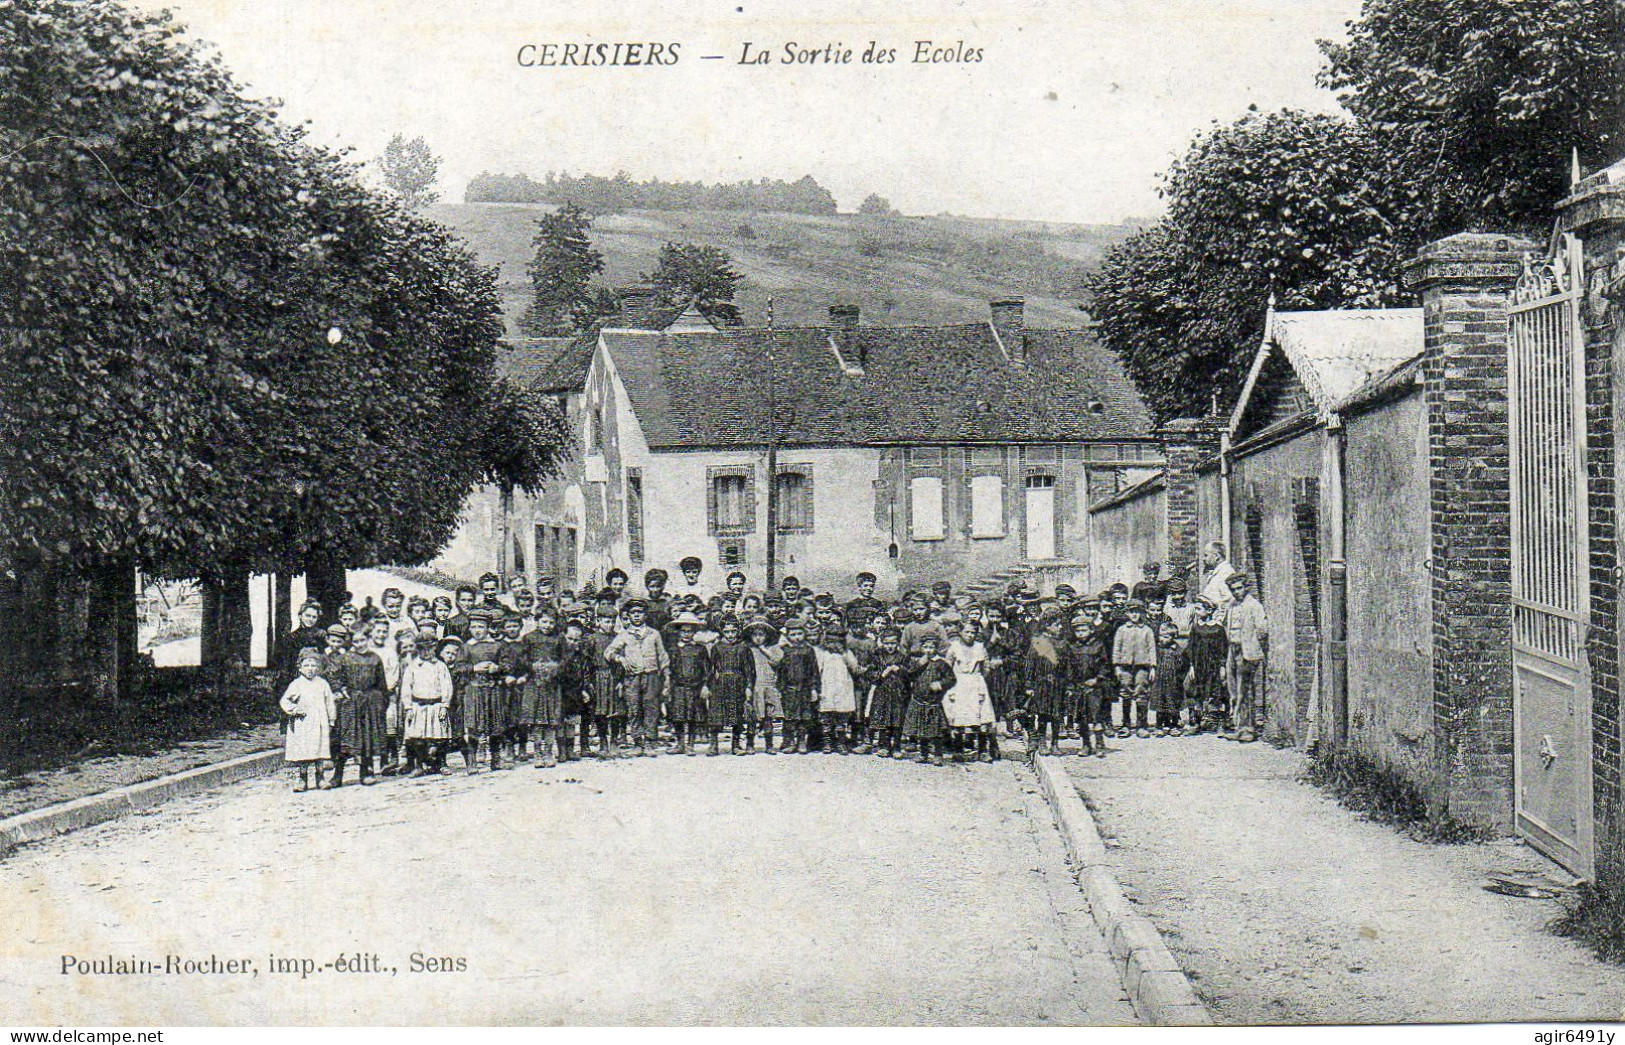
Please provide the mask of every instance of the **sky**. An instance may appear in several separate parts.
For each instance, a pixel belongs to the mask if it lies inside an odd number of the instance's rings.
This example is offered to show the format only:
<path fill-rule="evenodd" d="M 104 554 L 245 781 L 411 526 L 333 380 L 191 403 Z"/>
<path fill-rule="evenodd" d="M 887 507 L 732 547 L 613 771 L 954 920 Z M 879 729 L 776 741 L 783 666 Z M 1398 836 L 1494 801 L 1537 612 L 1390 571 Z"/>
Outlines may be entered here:
<path fill-rule="evenodd" d="M 447 201 L 460 201 L 468 179 L 482 171 L 543 175 L 550 170 L 708 181 L 814 176 L 849 210 L 874 191 L 905 213 L 1110 223 L 1158 214 L 1157 177 L 1201 130 L 1256 106 L 1336 110 L 1336 99 L 1315 87 L 1319 38 L 1341 36 L 1360 0 L 1002 0 L 968 3 L 951 0 L 657 2 L 646 0 L 138 0 L 146 6 L 170 6 L 195 38 L 212 43 L 251 95 L 280 98 L 287 118 L 310 122 L 314 140 L 375 158 L 393 133 L 423 137 L 442 159 L 440 191 Z M 584 68 L 520 66 L 523 45 L 614 42 L 679 44 L 675 65 Z M 851 48 L 851 64 L 782 64 L 787 45 Z M 920 40 L 951 53 L 979 52 L 980 61 L 913 62 Z M 861 62 L 871 42 L 897 53 L 888 66 Z M 772 59 L 765 67 L 739 63 L 746 44 Z"/>

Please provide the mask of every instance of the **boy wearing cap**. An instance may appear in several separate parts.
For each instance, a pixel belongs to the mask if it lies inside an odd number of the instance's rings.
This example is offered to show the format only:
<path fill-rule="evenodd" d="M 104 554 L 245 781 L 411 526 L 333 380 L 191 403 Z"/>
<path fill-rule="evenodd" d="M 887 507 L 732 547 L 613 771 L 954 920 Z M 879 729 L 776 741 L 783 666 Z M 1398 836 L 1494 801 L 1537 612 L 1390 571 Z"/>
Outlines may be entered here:
<path fill-rule="evenodd" d="M 406 747 L 406 764 L 414 778 L 441 769 L 444 761 L 444 747 L 451 738 L 450 709 L 454 696 L 454 684 L 447 658 L 455 659 L 455 653 L 447 654 L 442 650 L 460 648 L 460 642 L 453 637 L 438 641 L 431 632 L 419 633 L 416 654 L 403 665 L 399 694 L 402 705 L 403 736 Z"/>
<path fill-rule="evenodd" d="M 585 756 L 588 740 L 584 727 L 588 719 L 587 693 L 591 684 L 592 666 L 591 651 L 586 641 L 585 623 L 577 617 L 572 617 L 563 624 L 560 667 L 556 680 L 560 699 L 559 758 L 563 763 Z"/>
<path fill-rule="evenodd" d="M 617 613 L 613 606 L 600 603 L 594 609 L 594 632 L 588 640 L 589 658 L 591 666 L 589 704 L 599 737 L 598 758 L 603 759 L 618 756 L 624 739 L 626 708 L 618 664 L 607 656 L 608 650 L 618 637 L 616 633 Z M 582 746 L 584 755 L 589 744 L 584 736 Z"/>
<path fill-rule="evenodd" d="M 1238 571 L 1228 579 L 1233 601 L 1226 613 L 1225 625 L 1230 648 L 1235 738 L 1242 742 L 1254 742 L 1263 701 L 1261 692 L 1264 676 L 1264 662 L 1268 649 L 1268 627 L 1264 609 L 1257 597 L 1250 574 Z"/>
<path fill-rule="evenodd" d="M 1223 728 L 1228 715 L 1226 684 L 1225 677 L 1229 652 L 1229 641 L 1224 625 L 1214 621 L 1214 606 L 1204 597 L 1198 597 L 1193 604 L 1193 620 L 1187 651 L 1188 670 L 1187 695 L 1195 710 L 1195 719 L 1199 731 L 1217 732 Z"/>
<path fill-rule="evenodd" d="M 1157 668 L 1157 642 L 1155 633 L 1146 622 L 1146 607 L 1142 601 L 1130 599 L 1125 606 L 1126 620 L 1117 628 L 1113 642 L 1112 662 L 1124 702 L 1124 729 L 1134 728 L 1139 737 L 1149 737 L 1149 703 Z"/>
<path fill-rule="evenodd" d="M 1148 607 L 1148 611 L 1160 607 L 1166 596 L 1165 582 L 1160 577 L 1161 566 L 1160 562 L 1152 561 L 1144 564 L 1142 568 L 1143 578 L 1133 586 L 1130 593 L 1131 597 L 1141 600 Z"/>
<path fill-rule="evenodd" d="M 912 619 L 901 628 L 901 638 L 903 647 L 910 656 L 917 656 L 922 652 L 924 639 L 929 636 L 935 640 L 935 649 L 939 654 L 947 647 L 947 637 L 945 629 L 941 623 L 933 619 L 929 602 L 923 596 L 917 596 L 908 604 Z"/>
<path fill-rule="evenodd" d="M 605 658 L 616 664 L 622 672 L 631 742 L 637 754 L 648 756 L 657 754 L 661 702 L 669 693 L 669 659 L 663 639 L 646 621 L 646 605 L 642 599 L 631 599 L 624 607 L 626 626 L 605 651 Z"/>
<path fill-rule="evenodd" d="M 778 684 L 784 708 L 783 751 L 807 754 L 811 731 L 819 712 L 819 668 L 816 651 L 807 643 L 807 629 L 802 621 L 793 618 L 787 622 L 784 631 L 786 642 L 778 669 Z"/>
<path fill-rule="evenodd" d="M 777 753 L 774 747 L 775 720 L 784 717 L 782 697 L 778 687 L 778 668 L 783 656 L 777 628 L 765 617 L 758 617 L 750 621 L 746 628 L 746 638 L 750 645 L 755 664 L 755 684 L 752 696 L 752 716 L 761 728 L 766 753 L 772 755 Z"/>
<path fill-rule="evenodd" d="M 1165 618 L 1174 623 L 1182 643 L 1188 642 L 1194 615 L 1194 608 L 1187 600 L 1187 585 L 1183 579 L 1177 576 L 1165 582 L 1166 600 L 1161 612 Z"/>
<path fill-rule="evenodd" d="M 1026 656 L 1024 669 L 1025 695 L 1024 707 L 1030 754 L 1054 754 L 1058 752 L 1060 725 L 1065 717 L 1068 696 L 1066 622 L 1058 613 L 1044 617 L 1040 632 L 1033 638 Z"/>

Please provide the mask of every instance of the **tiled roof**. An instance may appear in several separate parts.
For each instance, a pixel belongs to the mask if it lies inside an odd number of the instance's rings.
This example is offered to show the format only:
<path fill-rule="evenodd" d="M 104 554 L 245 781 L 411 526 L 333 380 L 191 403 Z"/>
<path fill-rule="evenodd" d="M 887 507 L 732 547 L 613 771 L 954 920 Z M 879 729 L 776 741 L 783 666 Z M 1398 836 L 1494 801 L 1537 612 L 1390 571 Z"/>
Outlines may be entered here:
<path fill-rule="evenodd" d="M 1351 413 L 1366 409 L 1405 395 L 1421 387 L 1422 379 L 1421 351 L 1416 355 L 1374 376 L 1339 402 L 1336 408 L 1343 413 Z"/>
<path fill-rule="evenodd" d="M 1328 410 L 1375 377 L 1420 354 L 1423 346 L 1423 321 L 1421 308 L 1345 310 L 1275 313 L 1272 319 L 1272 341 L 1285 353 L 1318 407 Z"/>
<path fill-rule="evenodd" d="M 755 446 L 768 440 L 769 374 L 775 375 L 781 442 L 794 445 L 1062 442 L 1150 437 L 1151 425 L 1143 403 L 1116 359 L 1084 330 L 1026 330 L 1026 363 L 1013 363 L 1003 354 L 988 322 L 939 327 L 877 327 L 731 328 L 716 332 L 669 333 L 605 330 L 601 337 L 621 375 L 650 445 L 657 448 Z"/>
<path fill-rule="evenodd" d="M 499 344 L 497 359 L 498 374 L 536 391 L 561 394 L 582 390 L 596 347 L 596 341 L 589 337 L 504 338 Z"/>

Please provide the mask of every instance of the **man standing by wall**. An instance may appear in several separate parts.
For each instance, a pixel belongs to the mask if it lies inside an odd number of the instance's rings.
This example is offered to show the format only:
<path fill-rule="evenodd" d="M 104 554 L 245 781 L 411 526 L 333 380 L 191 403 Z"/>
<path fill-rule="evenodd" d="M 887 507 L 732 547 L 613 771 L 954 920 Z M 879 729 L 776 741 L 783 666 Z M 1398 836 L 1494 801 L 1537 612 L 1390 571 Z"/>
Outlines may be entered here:
<path fill-rule="evenodd" d="M 1204 550 L 1201 595 L 1215 606 L 1214 623 L 1222 623 L 1226 612 L 1233 599 L 1229 583 L 1235 571 L 1228 561 L 1227 551 L 1223 542 L 1217 539 L 1208 543 Z"/>

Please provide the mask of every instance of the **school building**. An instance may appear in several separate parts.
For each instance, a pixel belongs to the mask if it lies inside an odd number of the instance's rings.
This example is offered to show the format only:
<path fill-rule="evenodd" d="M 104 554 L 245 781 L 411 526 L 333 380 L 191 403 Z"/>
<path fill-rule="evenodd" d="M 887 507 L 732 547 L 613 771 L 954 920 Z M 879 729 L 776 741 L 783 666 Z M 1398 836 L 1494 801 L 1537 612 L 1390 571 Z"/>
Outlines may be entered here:
<path fill-rule="evenodd" d="M 1582 180 L 1558 206 L 1552 238 L 1542 245 L 1503 235 L 1461 234 L 1427 246 L 1407 266 L 1415 307 L 1362 311 L 1276 312 L 1261 317 L 1264 335 L 1233 413 L 1184 425 L 1207 436 L 1205 449 L 1169 460 L 1161 475 L 1091 506 L 1097 545 L 1127 570 L 1162 543 L 1222 541 L 1233 564 L 1256 575 L 1271 625 L 1266 704 L 1271 729 L 1290 742 L 1355 751 L 1411 781 L 1441 812 L 1523 837 L 1580 874 L 1614 879 L 1622 874 L 1619 677 L 1621 600 L 1617 421 L 1625 372 L 1625 163 Z"/>
<path fill-rule="evenodd" d="M 567 404 L 577 445 L 571 472 L 533 496 L 516 493 L 507 512 L 493 490 L 471 499 L 469 522 L 443 558 L 447 572 L 465 576 L 496 568 L 494 549 L 506 548 L 508 571 L 549 576 L 568 588 L 601 581 L 609 569 L 675 568 L 685 555 L 701 557 L 713 586 L 737 568 L 761 586 L 768 575 L 768 457 L 774 457 L 775 576 L 793 575 L 818 590 L 847 591 L 859 570 L 876 572 L 883 594 L 947 578 L 962 589 L 985 590 L 1017 578 L 1044 588 L 1066 580 L 1086 584 L 1089 567 L 1088 501 L 1139 480 L 1162 465 L 1161 445 L 1151 435 L 1143 402 L 1114 358 L 1086 330 L 1027 329 L 1022 301 L 995 301 L 983 320 L 942 327 L 865 326 L 856 306 L 833 306 L 827 327 L 717 329 L 702 321 L 610 325 L 591 343 L 515 343 L 510 367 Z"/>

